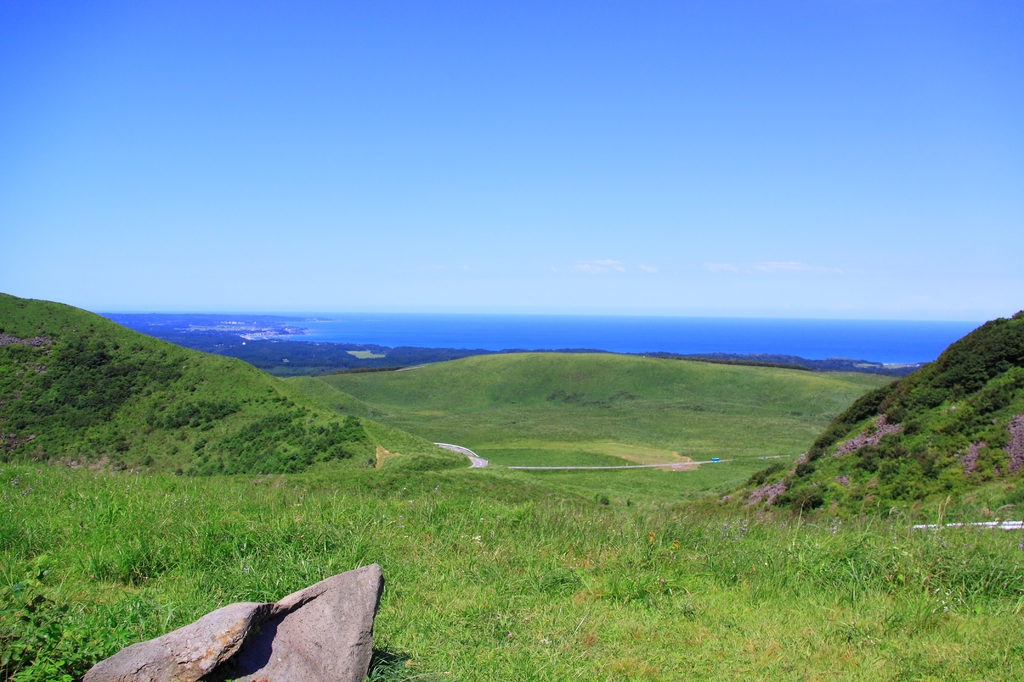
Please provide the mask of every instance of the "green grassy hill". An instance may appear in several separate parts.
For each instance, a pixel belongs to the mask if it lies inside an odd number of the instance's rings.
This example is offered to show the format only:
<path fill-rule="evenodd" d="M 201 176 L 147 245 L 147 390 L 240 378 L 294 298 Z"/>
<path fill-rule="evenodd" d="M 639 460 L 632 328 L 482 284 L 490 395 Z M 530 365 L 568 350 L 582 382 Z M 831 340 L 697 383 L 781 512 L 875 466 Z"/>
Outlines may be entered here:
<path fill-rule="evenodd" d="M 861 394 L 890 382 L 889 378 L 864 374 L 837 374 L 602 354 L 534 353 L 476 357 L 388 373 L 332 375 L 288 381 L 329 404 L 334 390 L 339 404 L 351 405 L 353 395 L 362 404 L 365 415 L 431 440 L 456 443 L 471 448 L 497 465 L 622 465 L 722 458 L 733 462 L 696 471 L 547 472 L 532 474 L 547 481 L 623 497 L 660 496 L 676 499 L 681 495 L 728 489 L 765 465 L 761 457 L 794 457 L 805 451 L 822 429 Z"/>
<path fill-rule="evenodd" d="M 992 508 L 1024 502 L 1024 491 L 1018 487 L 1024 470 L 1024 312 L 1009 319 L 998 319 L 987 323 L 948 348 L 937 361 L 895 383 L 865 395 L 844 412 L 817 438 L 804 461 L 793 469 L 781 467 L 756 473 L 736 498 L 749 501 L 751 491 L 760 490 L 776 504 L 804 509 L 825 505 L 854 512 L 979 490 L 990 498 Z"/>
<path fill-rule="evenodd" d="M 278 473 L 300 471 L 316 465 L 373 467 L 377 444 L 393 451 L 418 452 L 445 459 L 430 443 L 351 414 L 342 416 L 300 391 L 240 361 L 192 351 L 133 332 L 92 313 L 59 304 L 0 295 L 0 457 L 3 461 L 60 460 L 81 464 L 102 463 L 116 468 L 139 467 L 203 474 L 224 473 Z"/>

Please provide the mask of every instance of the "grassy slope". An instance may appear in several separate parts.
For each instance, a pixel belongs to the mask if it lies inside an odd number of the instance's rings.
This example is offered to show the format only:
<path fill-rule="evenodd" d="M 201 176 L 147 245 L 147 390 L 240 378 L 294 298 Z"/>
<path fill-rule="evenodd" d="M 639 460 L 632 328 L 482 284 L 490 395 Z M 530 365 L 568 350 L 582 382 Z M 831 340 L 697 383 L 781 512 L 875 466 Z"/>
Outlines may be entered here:
<path fill-rule="evenodd" d="M 0 459 L 12 460 L 69 458 L 90 461 L 106 458 L 116 466 L 148 466 L 156 470 L 181 469 L 201 473 L 300 470 L 314 464 L 338 466 L 372 466 L 375 444 L 393 451 L 426 452 L 437 450 L 425 442 L 391 428 L 343 418 L 303 392 L 240 361 L 192 351 L 133 332 L 96 315 L 61 304 L 17 298 L 0 294 L 0 333 L 19 339 L 46 337 L 51 343 L 33 347 L 12 343 L 0 346 L 0 429 L 6 437 L 0 442 Z"/>
<path fill-rule="evenodd" d="M 991 321 L 950 346 L 937 361 L 886 388 L 864 396 L 837 418 L 814 444 L 807 463 L 792 471 L 787 469 L 758 475 L 736 496 L 741 500 L 756 485 L 784 482 L 788 491 L 778 499 L 779 504 L 808 508 L 826 505 L 856 513 L 937 497 L 954 496 L 978 490 L 995 508 L 1024 502 L 1024 494 L 1017 492 L 1024 470 L 1013 471 L 1006 447 L 1010 438 L 1008 426 L 1014 416 L 1024 414 L 1024 312 L 1011 318 Z M 901 424 L 902 431 L 884 436 L 878 444 L 834 457 L 846 441 L 861 433 L 873 433 L 880 414 L 891 424 Z M 979 454 L 973 465 L 965 465 L 965 456 L 974 443 Z"/>
<path fill-rule="evenodd" d="M 333 573 L 375 561 L 383 565 L 387 584 L 375 630 L 376 680 L 609 680 L 799 679 L 803 680 L 1014 679 L 1024 677 L 1019 630 L 1024 577 L 1015 535 L 966 531 L 911 533 L 908 518 L 808 525 L 768 513 L 761 522 L 724 509 L 654 503 L 601 505 L 545 485 L 557 478 L 495 470 L 408 471 L 427 457 L 390 460 L 381 470 L 327 468 L 292 476 L 174 477 L 0 463 L 0 680 L 72 680 L 99 659 L 130 643 L 169 631 L 231 601 L 275 599 Z M 450 383 L 425 375 L 451 413 L 445 418 L 471 436 L 475 419 L 491 424 L 487 432 L 530 458 L 578 452 L 576 444 L 609 456 L 594 441 L 558 439 L 565 427 L 541 417 L 548 410 L 577 429 L 600 428 L 604 415 L 618 415 L 607 432 L 636 446 L 624 455 L 657 457 L 676 445 L 680 419 L 706 414 L 679 405 L 700 406 L 721 422 L 716 429 L 744 423 L 781 448 L 787 429 L 803 426 L 805 444 L 828 414 L 865 388 L 842 376 L 803 388 L 785 373 L 701 375 L 702 371 L 767 372 L 751 368 L 700 366 L 674 395 L 660 372 L 600 369 L 549 367 L 533 381 L 510 375 L 530 404 L 504 416 L 524 420 L 527 438 L 502 425 L 503 383 L 454 400 Z M 231 361 L 141 342 L 134 335 L 123 337 L 143 357 L 183 361 L 183 374 L 154 392 L 194 402 L 192 385 L 210 401 L 244 399 L 247 387 L 274 388 L 277 401 L 250 402 L 203 432 L 204 424 L 171 429 L 190 442 L 230 425 L 302 406 L 316 419 L 338 419 L 321 404 L 372 415 L 386 411 L 391 424 L 428 422 L 438 415 L 403 415 L 432 408 L 377 403 L 368 391 L 341 397 L 330 387 L 285 384 Z M 23 347 L 6 347 L 3 381 L 9 381 L 30 362 L 49 362 L 46 376 L 56 376 L 53 360 L 62 348 L 56 324 L 79 312 L 59 309 L 43 330 L 58 339 L 46 360 Z M 362 420 L 368 439 L 412 452 L 425 442 L 385 424 Z M 128 435 L 127 458 L 158 449 L 161 429 Z M 102 424 L 83 429 L 79 444 L 117 443 L 122 436 Z M 114 424 L 140 425 L 132 410 L 141 393 L 130 392 L 114 415 Z M 22 337 L 39 333 L 5 312 L 0 325 Z M 729 477 L 727 467 L 705 467 L 695 475 Z M 649 488 L 666 477 L 654 473 L 634 483 Z M 397 382 L 438 368 L 427 368 L 389 376 Z M 634 398 L 606 399 L 622 390 L 624 375 Z M 665 371 L 686 373 L 688 363 L 666 362 Z M 818 390 L 835 406 L 814 410 Z M 711 423 L 683 420 L 687 430 Z M 744 398 L 743 384 L 762 387 Z M 579 381 L 571 391 L 559 383 Z"/>
<path fill-rule="evenodd" d="M 0 465 L 4 512 L 0 517 L 0 661 L 0 679 L 69 681 L 99 659 L 135 641 L 159 635 L 235 600 L 270 601 L 335 573 L 374 561 L 382 565 L 387 583 L 373 638 L 382 654 L 372 680 L 1004 680 L 1024 678 L 1024 651 L 1019 634 L 1024 575 L 1016 534 L 954 530 L 941 534 L 911 532 L 902 517 L 810 525 L 779 517 L 756 520 L 673 506 L 599 504 L 561 495 L 508 473 L 467 470 L 415 473 L 349 469 L 284 477 L 201 477 L 147 476 Z"/>
<path fill-rule="evenodd" d="M 476 357 L 399 372 L 335 375 L 303 380 L 294 386 L 308 390 L 318 383 L 364 402 L 376 419 L 432 440 L 459 443 L 500 464 L 623 464 L 717 457 L 735 460 L 731 465 L 683 473 L 652 471 L 601 473 L 536 473 L 548 482 L 624 497 L 659 496 L 671 498 L 729 488 L 763 466 L 760 456 L 795 456 L 804 451 L 830 420 L 864 392 L 889 382 L 888 378 L 863 374 L 832 374 L 600 354 L 526 354 Z M 329 393 L 318 387 L 316 395 L 330 404 Z"/>

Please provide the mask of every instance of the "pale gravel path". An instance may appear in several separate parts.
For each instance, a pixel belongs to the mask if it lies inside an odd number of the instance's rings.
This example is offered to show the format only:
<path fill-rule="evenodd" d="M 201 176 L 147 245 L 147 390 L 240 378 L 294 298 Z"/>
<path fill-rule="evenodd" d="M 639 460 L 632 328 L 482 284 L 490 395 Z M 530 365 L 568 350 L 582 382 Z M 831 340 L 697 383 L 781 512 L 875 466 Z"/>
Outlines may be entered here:
<path fill-rule="evenodd" d="M 508 466 L 507 469 L 532 470 L 598 470 L 621 469 L 658 468 L 670 468 L 674 470 L 685 470 L 696 465 L 724 463 L 733 461 L 731 460 L 720 460 L 717 462 L 705 461 L 678 462 L 659 464 L 625 465 L 601 466 Z"/>

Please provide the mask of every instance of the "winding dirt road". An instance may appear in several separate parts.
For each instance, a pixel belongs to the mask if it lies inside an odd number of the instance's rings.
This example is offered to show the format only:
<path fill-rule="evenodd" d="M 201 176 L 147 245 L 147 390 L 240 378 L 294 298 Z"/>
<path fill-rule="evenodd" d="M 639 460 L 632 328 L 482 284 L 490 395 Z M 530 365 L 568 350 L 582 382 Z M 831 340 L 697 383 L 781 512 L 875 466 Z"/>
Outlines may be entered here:
<path fill-rule="evenodd" d="M 580 470 L 662 468 L 670 468 L 674 470 L 681 470 L 694 469 L 701 465 L 733 461 L 731 460 L 719 460 L 715 461 L 677 462 L 661 464 L 624 465 L 614 466 L 508 466 L 507 469 L 530 470 Z M 433 443 L 436 445 L 447 450 L 466 455 L 471 463 L 470 468 L 482 468 L 488 466 L 489 462 L 487 459 L 480 457 L 470 449 L 457 445 L 445 443 Z"/>

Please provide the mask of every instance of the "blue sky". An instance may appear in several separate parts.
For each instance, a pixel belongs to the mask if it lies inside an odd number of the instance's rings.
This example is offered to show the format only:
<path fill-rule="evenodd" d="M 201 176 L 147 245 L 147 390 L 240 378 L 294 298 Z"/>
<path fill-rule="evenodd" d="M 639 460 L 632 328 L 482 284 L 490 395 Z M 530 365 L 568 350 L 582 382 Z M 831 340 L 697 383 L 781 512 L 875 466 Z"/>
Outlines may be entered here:
<path fill-rule="evenodd" d="M 359 3 L 248 2 L 42 3 L 0 1 L 0 291 L 107 311 L 361 311 L 581 313 L 980 320 L 1024 309 L 1024 6 L 1017 2 L 925 2 L 818 0 L 813 2 Z"/>

